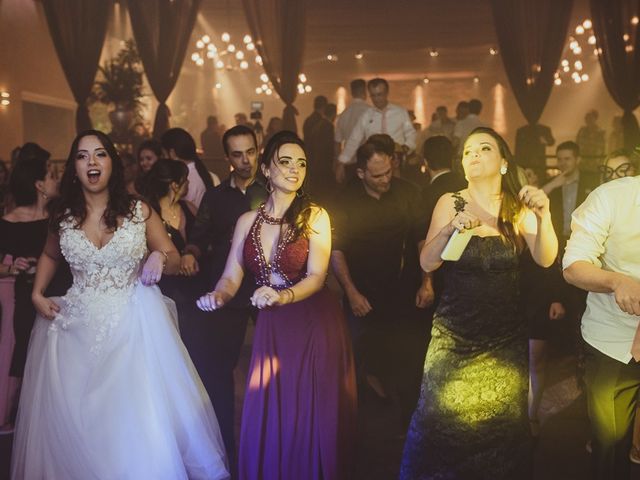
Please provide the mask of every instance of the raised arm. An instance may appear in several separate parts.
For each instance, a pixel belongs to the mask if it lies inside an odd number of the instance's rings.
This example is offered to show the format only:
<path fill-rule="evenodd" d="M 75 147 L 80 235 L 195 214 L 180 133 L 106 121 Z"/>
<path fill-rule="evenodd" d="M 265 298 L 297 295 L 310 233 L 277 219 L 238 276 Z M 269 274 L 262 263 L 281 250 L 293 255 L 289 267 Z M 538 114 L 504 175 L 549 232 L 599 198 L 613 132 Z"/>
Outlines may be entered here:
<path fill-rule="evenodd" d="M 549 209 L 549 199 L 543 190 L 527 185 L 521 189 L 519 194 L 522 200 L 528 207 L 519 226 L 520 232 L 522 233 L 536 263 L 541 266 L 548 267 L 553 264 L 557 256 L 558 250 L 558 241 L 553 226 Z"/>
<path fill-rule="evenodd" d="M 480 224 L 479 220 L 469 212 L 463 211 L 455 213 L 454 205 L 455 201 L 452 195 L 442 195 L 435 206 L 426 239 L 420 253 L 420 262 L 422 269 L 426 272 L 432 272 L 438 269 L 442 264 L 441 254 L 454 231 L 474 228 Z"/>

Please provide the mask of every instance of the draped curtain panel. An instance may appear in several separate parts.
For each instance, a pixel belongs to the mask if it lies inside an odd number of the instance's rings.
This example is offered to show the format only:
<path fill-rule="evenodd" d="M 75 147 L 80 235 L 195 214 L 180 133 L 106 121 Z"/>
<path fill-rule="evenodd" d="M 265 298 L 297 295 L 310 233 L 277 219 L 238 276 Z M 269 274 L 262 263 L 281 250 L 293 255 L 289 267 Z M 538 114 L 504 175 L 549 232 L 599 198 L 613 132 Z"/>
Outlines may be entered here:
<path fill-rule="evenodd" d="M 76 128 L 78 132 L 92 127 L 86 102 L 92 90 L 106 33 L 111 4 L 111 0 L 43 0 L 42 2 L 46 19 L 53 43 L 66 78 L 78 107 L 76 113 Z"/>
<path fill-rule="evenodd" d="M 293 104 L 297 95 L 297 86 L 303 58 L 305 42 L 307 0 L 243 0 L 245 13 L 251 33 L 255 41 L 259 53 L 262 58 L 265 71 L 278 94 L 285 104 L 283 115 L 283 125 L 285 129 L 297 132 L 297 126 L 295 117 L 298 113 Z"/>
<path fill-rule="evenodd" d="M 165 102 L 175 86 L 179 76 L 200 6 L 202 0 L 128 0 L 129 13 L 135 40 L 139 51 L 150 86 L 159 104 L 156 114 L 153 131 L 154 136 L 158 137 L 168 129 L 170 112 Z"/>
<path fill-rule="evenodd" d="M 614 100 L 624 111 L 623 117 L 624 139 L 625 148 L 633 148 L 640 145 L 640 134 L 637 121 L 632 112 L 640 105 L 640 35 L 638 22 L 631 19 L 640 15 L 640 0 L 591 0 L 592 21 L 599 55 L 599 60 L 604 80 L 608 90 Z"/>
<path fill-rule="evenodd" d="M 520 108 L 528 122 L 533 125 L 538 122 L 550 95 L 553 85 L 554 77 L 563 51 L 572 8 L 573 0 L 491 0 L 494 23 L 500 52 L 509 81 Z"/>

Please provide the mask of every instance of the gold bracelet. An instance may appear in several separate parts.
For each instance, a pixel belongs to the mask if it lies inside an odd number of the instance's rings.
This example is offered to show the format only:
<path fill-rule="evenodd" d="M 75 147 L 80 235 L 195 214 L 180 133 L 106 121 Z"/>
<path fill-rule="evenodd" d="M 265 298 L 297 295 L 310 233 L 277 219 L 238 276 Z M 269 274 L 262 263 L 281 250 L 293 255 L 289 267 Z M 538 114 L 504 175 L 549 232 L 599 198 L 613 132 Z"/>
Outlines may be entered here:
<path fill-rule="evenodd" d="M 291 288 L 287 288 L 282 292 L 287 292 L 288 296 L 287 302 L 285 303 L 293 303 L 295 300 L 295 295 L 292 289 Z"/>
<path fill-rule="evenodd" d="M 162 270 L 163 272 L 165 268 L 168 260 L 168 254 L 164 251 L 156 250 L 160 253 L 163 254 L 165 258 L 163 263 Z"/>

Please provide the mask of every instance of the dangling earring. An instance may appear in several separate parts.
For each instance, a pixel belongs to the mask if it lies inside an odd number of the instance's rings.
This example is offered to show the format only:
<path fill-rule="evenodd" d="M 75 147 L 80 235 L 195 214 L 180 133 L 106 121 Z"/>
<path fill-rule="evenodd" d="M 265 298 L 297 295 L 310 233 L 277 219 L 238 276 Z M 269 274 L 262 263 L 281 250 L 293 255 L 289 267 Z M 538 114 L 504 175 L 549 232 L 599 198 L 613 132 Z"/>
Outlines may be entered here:
<path fill-rule="evenodd" d="M 500 169 L 500 171 L 501 175 L 505 175 L 507 172 L 507 167 L 506 165 L 502 165 Z"/>
<path fill-rule="evenodd" d="M 41 192 L 42 196 L 43 196 L 44 200 L 48 200 L 48 198 L 49 198 L 45 192 Z"/>
<path fill-rule="evenodd" d="M 300 189 L 296 191 L 296 197 L 301 198 L 305 195 L 305 193 L 302 187 Z"/>
<path fill-rule="evenodd" d="M 272 193 L 273 191 L 273 186 L 271 185 L 270 178 L 268 177 L 266 177 L 266 189 L 268 193 Z"/>

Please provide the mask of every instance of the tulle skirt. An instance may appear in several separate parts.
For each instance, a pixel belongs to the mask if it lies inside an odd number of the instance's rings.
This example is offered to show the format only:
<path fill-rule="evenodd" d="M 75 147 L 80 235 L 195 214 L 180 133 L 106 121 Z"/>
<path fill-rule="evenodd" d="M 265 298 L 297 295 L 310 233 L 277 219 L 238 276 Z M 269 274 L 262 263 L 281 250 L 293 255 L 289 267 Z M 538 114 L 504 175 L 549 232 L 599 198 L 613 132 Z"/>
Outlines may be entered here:
<path fill-rule="evenodd" d="M 225 453 L 216 417 L 206 392 L 179 337 L 174 303 L 162 296 L 157 287 L 147 287 L 137 284 L 130 295 L 123 295 L 123 305 L 117 318 L 106 329 L 96 329 L 87 319 L 70 317 L 73 295 L 54 299 L 61 307 L 61 314 L 52 322 L 38 316 L 31 337 L 17 421 L 12 462 L 12 479 L 80 479 L 84 480 L 99 479 L 228 479 Z"/>

